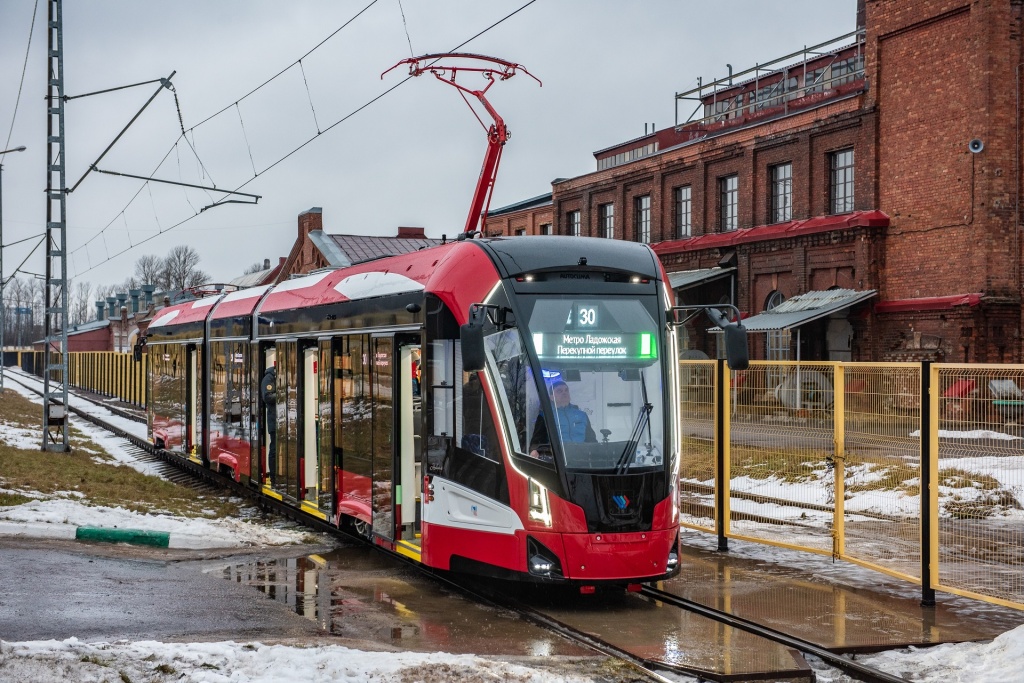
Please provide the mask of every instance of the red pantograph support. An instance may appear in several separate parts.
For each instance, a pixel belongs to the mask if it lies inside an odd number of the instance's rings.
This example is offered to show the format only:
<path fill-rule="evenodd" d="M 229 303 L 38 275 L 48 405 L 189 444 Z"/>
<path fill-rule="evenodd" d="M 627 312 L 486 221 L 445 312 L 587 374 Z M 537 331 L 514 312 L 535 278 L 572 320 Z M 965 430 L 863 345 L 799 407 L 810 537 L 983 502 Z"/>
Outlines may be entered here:
<path fill-rule="evenodd" d="M 418 76 L 427 72 L 431 73 L 440 81 L 456 88 L 487 132 L 488 146 L 479 178 L 472 200 L 464 231 L 468 233 L 482 229 L 488 209 L 497 174 L 503 147 L 509 137 L 509 132 L 503 120 L 486 99 L 485 94 L 497 79 L 504 81 L 514 76 L 517 70 L 521 70 L 542 85 L 540 80 L 533 76 L 521 65 L 486 56 L 466 53 L 439 53 L 404 59 L 383 73 L 381 77 L 402 64 L 408 64 L 410 76 Z M 481 90 L 470 89 L 456 82 L 459 71 L 480 72 L 487 81 L 487 85 Z M 467 94 L 476 98 L 495 122 L 488 128 L 466 98 Z M 489 66 L 455 66 L 438 63 L 445 59 L 468 59 L 489 62 Z M 426 60 L 429 64 L 420 64 Z"/>

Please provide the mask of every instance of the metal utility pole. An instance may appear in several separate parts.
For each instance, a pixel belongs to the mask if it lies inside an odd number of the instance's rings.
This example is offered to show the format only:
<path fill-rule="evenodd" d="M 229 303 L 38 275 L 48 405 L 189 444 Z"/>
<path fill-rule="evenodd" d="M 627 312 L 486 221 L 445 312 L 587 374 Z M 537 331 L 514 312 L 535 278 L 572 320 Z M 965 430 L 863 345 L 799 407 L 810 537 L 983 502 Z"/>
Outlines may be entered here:
<path fill-rule="evenodd" d="M 3 270 L 3 224 L 2 201 L 2 174 L 3 166 L 0 162 L 0 393 L 2 393 L 4 388 L 4 375 L 3 370 L 5 357 L 4 352 L 5 345 L 4 340 L 4 335 L 6 323 L 6 305 L 3 294 L 4 287 Z M 13 152 L 21 152 L 26 150 L 25 145 L 7 150 L 0 151 L 0 156 Z"/>
<path fill-rule="evenodd" d="M 48 0 L 47 113 L 47 183 L 46 258 L 44 312 L 44 350 L 43 375 L 44 381 L 42 450 L 47 451 L 70 452 L 68 424 L 68 324 L 66 207 L 65 148 L 62 14 L 62 0 Z"/>

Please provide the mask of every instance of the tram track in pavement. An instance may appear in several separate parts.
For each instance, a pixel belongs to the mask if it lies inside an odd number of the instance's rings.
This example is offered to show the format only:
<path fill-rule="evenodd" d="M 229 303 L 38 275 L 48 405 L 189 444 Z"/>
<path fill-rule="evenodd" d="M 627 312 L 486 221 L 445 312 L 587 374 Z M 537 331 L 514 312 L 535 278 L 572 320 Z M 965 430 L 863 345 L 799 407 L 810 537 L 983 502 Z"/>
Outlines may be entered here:
<path fill-rule="evenodd" d="M 433 570 L 400 555 L 388 554 L 393 558 L 473 600 L 513 612 L 528 622 L 613 659 L 621 661 L 645 679 L 665 683 L 674 681 L 664 674 L 694 675 L 698 680 L 725 681 L 735 678 L 727 674 L 720 675 L 701 669 L 655 661 L 624 649 L 592 633 L 583 631 L 495 589 L 473 584 L 450 573 Z M 261 509 L 270 510 L 312 529 L 346 541 L 376 546 L 366 538 L 307 515 L 284 502 L 268 498 L 228 476 L 176 455 L 158 449 L 147 441 L 75 406 L 68 406 L 73 414 L 130 442 L 127 450 L 139 459 L 153 465 L 161 476 L 181 485 L 210 491 L 225 490 L 251 500 Z M 864 683 L 908 683 L 906 680 L 858 662 L 810 642 L 799 639 L 772 628 L 645 585 L 638 594 L 647 599 L 670 605 L 783 645 L 805 655 L 811 655 Z M 145 418 L 74 392 L 77 398 L 124 418 L 142 423 Z M 39 395 L 41 390 L 26 383 L 19 376 L 5 373 L 5 378 Z"/>

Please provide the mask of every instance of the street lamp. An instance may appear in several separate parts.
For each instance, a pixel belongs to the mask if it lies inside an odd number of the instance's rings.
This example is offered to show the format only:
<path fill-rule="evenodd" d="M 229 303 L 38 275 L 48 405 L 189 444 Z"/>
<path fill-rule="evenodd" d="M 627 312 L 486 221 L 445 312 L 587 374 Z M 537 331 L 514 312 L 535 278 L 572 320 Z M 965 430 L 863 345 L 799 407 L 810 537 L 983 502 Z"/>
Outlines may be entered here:
<path fill-rule="evenodd" d="M 0 163 L 0 393 L 2 393 L 4 387 L 3 383 L 5 362 L 4 343 L 4 331 L 6 324 L 6 306 L 3 295 L 4 286 L 3 271 L 3 232 L 2 228 L 3 224 L 2 217 L 2 175 L 3 165 Z M 26 150 L 25 145 L 7 150 L 0 151 L 0 156 L 13 152 L 22 152 Z"/>

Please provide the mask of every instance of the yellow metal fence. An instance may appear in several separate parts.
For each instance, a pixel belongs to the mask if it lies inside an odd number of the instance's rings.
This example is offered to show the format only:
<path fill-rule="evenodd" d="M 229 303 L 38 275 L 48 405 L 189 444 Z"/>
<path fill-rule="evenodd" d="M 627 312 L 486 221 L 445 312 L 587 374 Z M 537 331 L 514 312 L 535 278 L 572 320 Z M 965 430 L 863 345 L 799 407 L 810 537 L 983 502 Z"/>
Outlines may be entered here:
<path fill-rule="evenodd" d="M 147 357 L 144 353 L 140 361 L 136 361 L 131 353 L 105 352 L 77 352 L 68 354 L 68 385 L 142 408 L 146 408 L 146 377 Z M 27 372 L 41 376 L 44 370 L 45 359 L 42 351 L 20 353 L 19 366 Z"/>
<path fill-rule="evenodd" d="M 921 585 L 926 602 L 936 589 L 1024 609 L 1024 428 L 1024 367 L 909 363 L 753 362 L 748 370 L 732 374 L 721 361 L 680 361 L 682 434 L 680 492 L 683 526 L 718 534 L 720 548 L 732 537 L 834 556 Z"/>

